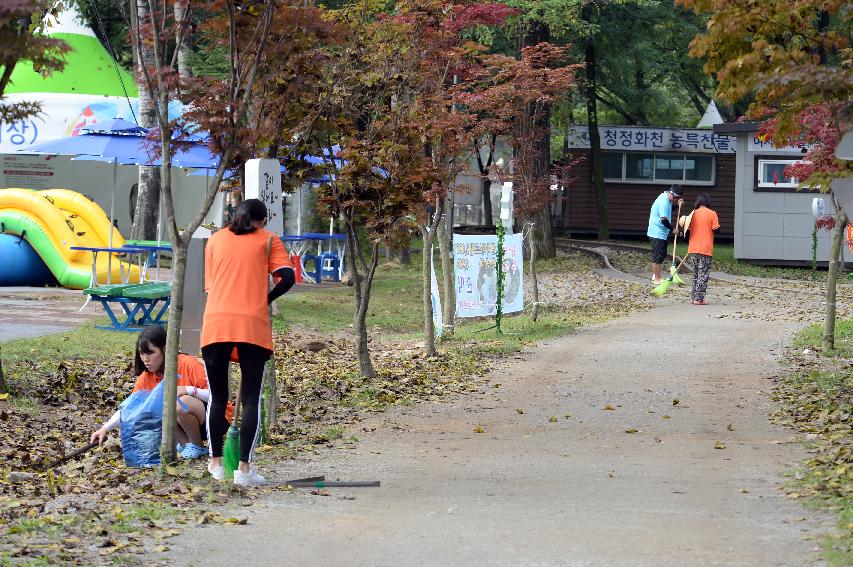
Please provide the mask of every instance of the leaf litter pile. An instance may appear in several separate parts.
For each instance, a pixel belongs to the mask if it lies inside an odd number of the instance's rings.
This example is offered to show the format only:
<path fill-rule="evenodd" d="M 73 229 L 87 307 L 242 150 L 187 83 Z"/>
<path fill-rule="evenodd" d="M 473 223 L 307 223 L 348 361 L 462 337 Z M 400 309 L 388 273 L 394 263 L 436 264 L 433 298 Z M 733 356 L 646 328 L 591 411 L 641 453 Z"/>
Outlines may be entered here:
<path fill-rule="evenodd" d="M 853 372 L 853 358 L 823 353 L 815 346 L 803 350 L 790 348 L 786 354 L 790 369 L 777 379 L 773 398 L 783 406 L 773 414 L 773 422 L 794 428 L 804 435 L 809 456 L 788 487 L 786 496 L 794 499 L 805 497 L 817 500 L 824 508 L 836 513 L 839 518 L 836 533 L 828 537 L 824 544 L 828 557 L 834 558 L 838 564 L 853 564 Z"/>
<path fill-rule="evenodd" d="M 125 468 L 116 430 L 105 445 L 46 473 L 41 467 L 88 443 L 90 433 L 106 420 L 133 388 L 129 353 L 93 353 L 87 357 L 31 360 L 5 369 L 10 392 L 0 397 L 0 563 L 34 562 L 88 565 L 122 562 L 141 565 L 144 554 L 168 551 L 183 526 L 194 524 L 246 524 L 246 517 L 226 517 L 215 510 L 242 504 L 248 506 L 271 491 L 289 490 L 276 486 L 246 492 L 211 480 L 206 471 L 206 458 L 168 466 L 162 478 L 156 470 Z M 435 401 L 480 389 L 493 360 L 492 355 L 466 349 L 464 343 L 443 349 L 441 357 L 427 360 L 416 342 L 392 336 L 372 337 L 371 350 L 378 377 L 368 381 L 361 376 L 351 335 L 288 332 L 275 336 L 280 418 L 257 453 L 260 468 L 274 471 L 275 461 L 358 441 L 347 429 L 356 430 L 364 412 L 380 411 L 391 405 Z M 582 324 L 619 316 L 650 305 L 644 286 L 607 280 L 591 271 L 599 262 L 581 253 L 561 258 L 539 276 L 543 303 Z"/>

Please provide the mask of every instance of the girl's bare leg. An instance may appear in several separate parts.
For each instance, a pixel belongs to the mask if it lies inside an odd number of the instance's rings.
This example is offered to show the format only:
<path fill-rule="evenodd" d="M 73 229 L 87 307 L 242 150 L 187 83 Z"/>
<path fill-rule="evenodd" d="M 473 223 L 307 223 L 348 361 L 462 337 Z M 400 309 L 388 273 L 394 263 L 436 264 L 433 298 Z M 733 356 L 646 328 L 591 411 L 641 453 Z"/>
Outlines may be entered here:
<path fill-rule="evenodd" d="M 185 410 L 178 405 L 176 413 L 176 418 L 178 426 L 175 437 L 179 436 L 178 431 L 184 434 L 189 442 L 199 446 L 203 445 L 201 433 L 201 427 L 204 423 L 205 417 L 205 410 L 204 403 L 199 399 L 189 395 L 185 395 L 179 399 L 186 405 L 187 409 Z"/>

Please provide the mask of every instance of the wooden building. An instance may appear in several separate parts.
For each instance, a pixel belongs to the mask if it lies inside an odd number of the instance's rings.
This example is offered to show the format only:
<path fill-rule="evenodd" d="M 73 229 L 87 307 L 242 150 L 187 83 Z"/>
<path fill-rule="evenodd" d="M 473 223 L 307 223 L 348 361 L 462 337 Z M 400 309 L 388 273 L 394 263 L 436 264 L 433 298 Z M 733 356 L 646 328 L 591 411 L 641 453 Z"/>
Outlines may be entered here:
<path fill-rule="evenodd" d="M 684 214 L 689 213 L 699 193 L 708 193 L 712 199 L 712 208 L 718 212 L 721 225 L 719 236 L 723 239 L 733 239 L 735 234 L 735 195 L 736 173 L 735 138 L 703 129 L 677 129 L 650 127 L 600 126 L 600 131 L 610 236 L 645 237 L 651 205 L 657 196 L 675 182 L 685 189 Z M 572 158 L 586 158 L 572 170 L 572 179 L 564 186 L 562 202 L 558 204 L 563 230 L 572 236 L 594 236 L 597 231 L 597 214 L 588 131 L 586 127 L 577 126 L 573 130 L 568 141 Z"/>

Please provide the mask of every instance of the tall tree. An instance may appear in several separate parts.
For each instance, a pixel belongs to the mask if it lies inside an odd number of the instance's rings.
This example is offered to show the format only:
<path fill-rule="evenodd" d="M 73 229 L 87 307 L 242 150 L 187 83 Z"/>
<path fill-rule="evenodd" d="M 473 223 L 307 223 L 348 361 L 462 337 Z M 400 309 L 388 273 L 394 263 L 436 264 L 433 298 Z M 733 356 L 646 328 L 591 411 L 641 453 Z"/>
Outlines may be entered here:
<path fill-rule="evenodd" d="M 853 123 L 853 70 L 849 59 L 853 13 L 848 2 L 837 0 L 804 0 L 796 2 L 773 0 L 762 2 L 711 0 L 676 0 L 679 4 L 699 12 L 714 15 L 709 19 L 707 32 L 696 37 L 691 44 L 691 55 L 705 59 L 705 72 L 716 74 L 719 82 L 717 96 L 731 103 L 752 96 L 748 115 L 754 119 L 771 119 L 764 126 L 764 133 L 771 136 L 775 145 L 784 146 L 796 142 L 814 144 L 801 165 L 789 169 L 804 185 L 832 192 L 832 179 L 853 176 L 853 163 L 834 159 L 835 147 Z M 824 347 L 833 349 L 835 336 L 835 312 L 836 270 L 832 268 L 827 287 L 827 306 L 824 329 Z M 840 211 L 830 261 L 836 267 L 841 248 L 842 233 L 849 211 Z"/>
<path fill-rule="evenodd" d="M 347 41 L 340 47 L 331 49 L 322 73 L 319 103 L 322 112 L 318 114 L 313 137 L 317 154 L 323 156 L 328 181 L 319 188 L 320 201 L 326 212 L 343 217 L 347 241 L 347 252 L 353 284 L 355 305 L 354 324 L 361 374 L 369 379 L 376 375 L 370 356 L 366 321 L 382 243 L 387 245 L 396 227 L 420 200 L 424 187 L 432 184 L 419 176 L 428 166 L 428 159 L 420 149 L 424 123 L 418 99 L 413 96 L 418 53 L 409 44 L 410 22 L 392 18 L 371 18 L 357 12 L 341 11 L 335 15 L 348 29 Z"/>
<path fill-rule="evenodd" d="M 542 219 L 542 212 L 554 201 L 551 190 L 552 170 L 550 166 L 544 170 L 540 169 L 543 131 L 548 131 L 543 118 L 552 104 L 563 97 L 572 87 L 581 65 L 566 65 L 566 49 L 545 43 L 523 48 L 520 59 L 499 55 L 484 57 L 484 69 L 474 88 L 461 99 L 478 116 L 488 117 L 482 124 L 493 132 L 510 140 L 513 150 L 513 166 L 511 175 L 506 176 L 514 182 L 515 208 L 525 226 L 530 253 L 529 264 L 534 296 L 533 320 L 538 316 L 538 288 L 536 264 L 539 248 L 537 241 L 544 237 L 541 228 L 542 223 L 550 223 L 550 218 Z"/>

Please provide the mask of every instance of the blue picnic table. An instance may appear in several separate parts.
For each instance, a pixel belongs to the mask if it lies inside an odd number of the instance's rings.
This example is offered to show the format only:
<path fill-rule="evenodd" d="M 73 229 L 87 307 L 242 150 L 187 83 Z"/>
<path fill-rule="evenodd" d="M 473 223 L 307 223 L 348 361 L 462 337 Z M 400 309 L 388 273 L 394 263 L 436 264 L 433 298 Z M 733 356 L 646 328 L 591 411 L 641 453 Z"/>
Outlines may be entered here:
<path fill-rule="evenodd" d="M 87 297 L 82 309 L 92 300 L 99 302 L 111 321 L 111 326 L 99 326 L 99 328 L 131 332 L 136 332 L 150 325 L 163 325 L 163 317 L 168 311 L 171 294 L 171 282 L 165 281 L 145 282 L 146 271 L 151 262 L 151 255 L 172 250 L 168 245 L 131 244 L 120 247 L 73 247 L 70 249 L 93 252 L 93 271 L 89 287 L 83 290 Z M 113 284 L 110 280 L 105 285 L 98 284 L 96 268 L 97 264 L 97 254 L 102 252 L 113 254 L 139 255 L 142 282 L 132 284 L 122 270 L 122 283 Z M 111 306 L 118 304 L 122 310 L 118 317 Z M 159 273 L 159 260 L 157 264 Z"/>

